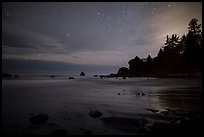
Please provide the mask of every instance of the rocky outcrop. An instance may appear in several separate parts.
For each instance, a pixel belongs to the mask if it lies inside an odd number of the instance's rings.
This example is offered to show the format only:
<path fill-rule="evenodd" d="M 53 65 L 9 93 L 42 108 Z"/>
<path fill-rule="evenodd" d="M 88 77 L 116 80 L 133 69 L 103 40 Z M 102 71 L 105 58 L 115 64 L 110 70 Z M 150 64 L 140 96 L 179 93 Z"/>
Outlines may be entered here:
<path fill-rule="evenodd" d="M 118 71 L 117 76 L 122 77 L 126 77 L 130 76 L 130 70 L 129 69 L 125 67 L 121 67 Z"/>
<path fill-rule="evenodd" d="M 81 72 L 80 76 L 85 76 L 85 73 L 83 72 Z"/>

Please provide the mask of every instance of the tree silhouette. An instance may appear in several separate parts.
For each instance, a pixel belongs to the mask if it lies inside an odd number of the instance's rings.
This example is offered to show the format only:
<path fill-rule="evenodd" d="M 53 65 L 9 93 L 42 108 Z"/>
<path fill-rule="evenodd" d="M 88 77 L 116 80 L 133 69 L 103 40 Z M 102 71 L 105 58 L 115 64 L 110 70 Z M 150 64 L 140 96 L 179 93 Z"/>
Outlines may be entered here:
<path fill-rule="evenodd" d="M 188 30 L 189 29 L 186 40 L 185 47 L 186 47 L 185 50 L 185 54 L 187 61 L 188 65 L 192 67 L 200 67 L 201 65 L 201 59 L 202 59 L 201 55 L 202 37 L 201 28 L 201 24 L 198 24 L 198 20 L 196 19 L 192 19 L 189 24 Z"/>
<path fill-rule="evenodd" d="M 190 31 L 195 35 L 201 35 L 201 24 L 198 24 L 198 19 L 195 19 L 195 18 L 191 20 L 189 24 L 189 28 L 188 26 L 189 31 Z"/>
<path fill-rule="evenodd" d="M 188 28 L 189 30 L 187 34 L 180 37 L 176 34 L 172 34 L 171 37 L 167 35 L 166 40 L 163 47 L 161 48 L 160 49 L 156 57 L 152 58 L 149 54 L 147 58 L 140 59 L 137 55 L 134 59 L 132 59 L 128 62 L 129 66 L 129 70 L 131 76 L 138 76 L 159 75 L 168 75 L 174 73 L 192 73 L 197 72 L 197 70 L 201 71 L 202 57 L 201 58 L 202 52 L 201 54 L 202 44 L 202 37 L 201 24 L 198 24 L 198 20 L 196 19 L 192 19 L 189 24 Z M 121 72 L 127 72 L 128 70 L 123 68 Z M 121 73 L 119 74 L 122 75 Z"/>

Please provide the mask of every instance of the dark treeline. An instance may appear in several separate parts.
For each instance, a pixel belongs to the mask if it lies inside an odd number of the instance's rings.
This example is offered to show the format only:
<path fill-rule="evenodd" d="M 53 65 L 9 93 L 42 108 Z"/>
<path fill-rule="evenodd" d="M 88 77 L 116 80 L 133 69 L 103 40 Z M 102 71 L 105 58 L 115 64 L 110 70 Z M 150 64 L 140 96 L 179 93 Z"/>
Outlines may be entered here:
<path fill-rule="evenodd" d="M 130 77 L 141 76 L 192 76 L 201 75 L 202 65 L 201 67 L 202 61 L 202 56 L 201 58 L 202 52 L 202 35 L 201 24 L 198 24 L 198 20 L 196 19 L 192 19 L 189 24 L 188 29 L 188 31 L 187 35 L 184 35 L 180 37 L 175 34 L 173 34 L 170 36 L 167 35 L 165 44 L 159 51 L 156 57 L 152 58 L 150 55 L 146 58 L 139 59 L 141 58 L 137 56 L 133 59 L 132 59 L 128 62 L 129 66 L 129 68 L 127 68 L 123 67 L 119 69 L 117 74 L 114 76 L 121 76 L 125 77 L 126 76 Z"/>

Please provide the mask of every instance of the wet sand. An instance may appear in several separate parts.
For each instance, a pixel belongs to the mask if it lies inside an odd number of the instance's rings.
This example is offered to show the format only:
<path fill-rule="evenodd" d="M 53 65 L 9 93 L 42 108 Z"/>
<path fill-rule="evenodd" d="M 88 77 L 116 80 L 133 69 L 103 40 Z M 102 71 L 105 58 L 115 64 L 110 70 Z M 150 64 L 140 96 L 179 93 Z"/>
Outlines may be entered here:
<path fill-rule="evenodd" d="M 202 112 L 202 92 L 201 79 L 157 78 L 129 78 L 125 79 L 119 78 L 108 78 L 100 79 L 86 78 L 80 79 L 54 78 L 32 79 L 6 79 L 2 80 L 2 130 L 4 135 L 85 135 L 89 134 L 94 135 L 125 135 L 180 134 L 196 134 L 202 131 L 201 128 Z M 90 115 L 90 113 L 100 111 L 99 115 Z"/>

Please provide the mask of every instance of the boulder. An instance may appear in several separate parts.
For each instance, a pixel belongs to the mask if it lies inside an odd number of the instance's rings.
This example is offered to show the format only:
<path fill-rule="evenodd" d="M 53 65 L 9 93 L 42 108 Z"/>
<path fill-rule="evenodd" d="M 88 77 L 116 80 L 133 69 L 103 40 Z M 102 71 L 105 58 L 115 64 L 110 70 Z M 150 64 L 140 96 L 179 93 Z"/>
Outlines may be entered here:
<path fill-rule="evenodd" d="M 143 93 L 142 93 L 143 96 L 147 94 Z"/>
<path fill-rule="evenodd" d="M 159 110 L 153 109 L 146 108 L 148 109 L 145 110 L 151 111 L 149 112 L 155 113 L 159 112 Z"/>
<path fill-rule="evenodd" d="M 125 77 L 130 76 L 130 70 L 128 68 L 124 67 L 123 67 L 119 69 L 117 74 L 119 77 L 123 77 L 125 80 Z"/>
<path fill-rule="evenodd" d="M 57 129 L 53 131 L 52 134 L 53 135 L 59 136 L 66 135 L 67 135 L 67 130 L 65 129 Z"/>
<path fill-rule="evenodd" d="M 83 72 L 81 72 L 80 76 L 85 76 L 85 73 Z"/>
<path fill-rule="evenodd" d="M 82 132 L 86 135 L 91 135 L 92 133 L 92 131 L 90 130 L 85 130 Z"/>
<path fill-rule="evenodd" d="M 50 117 L 46 114 L 40 114 L 30 117 L 30 122 L 33 124 L 42 124 L 46 122 L 49 118 Z"/>
<path fill-rule="evenodd" d="M 94 118 L 97 118 L 102 116 L 103 114 L 103 113 L 97 110 L 90 110 L 90 111 L 89 115 Z"/>
<path fill-rule="evenodd" d="M 69 79 L 74 79 L 74 77 L 69 77 Z"/>

